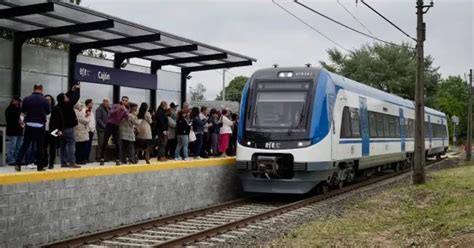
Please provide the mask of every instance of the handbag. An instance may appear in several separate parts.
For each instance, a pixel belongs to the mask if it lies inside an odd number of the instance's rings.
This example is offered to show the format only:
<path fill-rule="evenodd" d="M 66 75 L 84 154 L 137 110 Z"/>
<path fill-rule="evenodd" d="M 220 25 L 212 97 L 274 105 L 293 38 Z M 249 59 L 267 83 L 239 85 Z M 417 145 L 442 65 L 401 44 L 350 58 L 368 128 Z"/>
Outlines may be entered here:
<path fill-rule="evenodd" d="M 189 134 L 189 142 L 193 142 L 197 140 L 195 139 L 197 139 L 194 131 L 192 129 Z"/>

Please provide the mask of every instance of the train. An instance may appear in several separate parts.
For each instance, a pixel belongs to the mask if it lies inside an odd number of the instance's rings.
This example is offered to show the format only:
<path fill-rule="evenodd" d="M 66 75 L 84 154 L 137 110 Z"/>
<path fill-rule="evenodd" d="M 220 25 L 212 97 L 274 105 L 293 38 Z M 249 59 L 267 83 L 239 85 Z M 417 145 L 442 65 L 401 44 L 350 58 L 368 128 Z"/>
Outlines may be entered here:
<path fill-rule="evenodd" d="M 236 167 L 244 192 L 251 192 L 289 194 L 304 194 L 313 190 L 326 190 L 330 186 L 340 187 L 351 182 L 359 175 L 365 175 L 388 168 L 397 170 L 411 165 L 414 155 L 414 138 L 415 102 L 400 97 L 355 81 L 319 67 L 276 67 L 259 70 L 253 73 L 245 85 L 242 94 L 237 141 Z M 437 110 L 425 107 L 424 129 L 425 133 L 425 156 L 439 158 L 446 153 L 449 145 L 447 119 L 446 114 Z"/>

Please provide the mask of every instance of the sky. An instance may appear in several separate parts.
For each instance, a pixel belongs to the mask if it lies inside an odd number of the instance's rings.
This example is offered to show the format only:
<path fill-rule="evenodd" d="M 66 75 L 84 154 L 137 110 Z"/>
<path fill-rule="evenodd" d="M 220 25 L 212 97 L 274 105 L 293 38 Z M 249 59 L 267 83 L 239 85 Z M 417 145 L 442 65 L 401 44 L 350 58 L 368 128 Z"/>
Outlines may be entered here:
<path fill-rule="evenodd" d="M 249 76 L 258 69 L 270 67 L 274 64 L 281 66 L 302 66 L 306 64 L 319 65 L 318 61 L 328 61 L 326 50 L 336 45 L 297 20 L 268 0 L 112 0 L 82 0 L 81 6 L 90 8 L 137 23 L 252 57 L 259 61 L 252 66 L 233 68 L 226 78 L 226 84 L 236 75 Z M 425 55 L 431 55 L 443 78 L 452 75 L 464 75 L 469 69 L 474 67 L 474 5 L 473 0 L 434 0 L 434 5 L 425 16 L 427 31 L 425 46 Z M 303 3 L 337 20 L 362 31 L 367 32 L 341 5 L 348 9 L 372 33 L 378 38 L 397 43 L 411 40 L 359 2 L 357 5 L 355 0 L 299 0 Z M 351 50 L 364 44 L 373 42 L 373 40 L 348 30 L 324 19 L 298 5 L 290 0 L 275 0 L 280 4 L 333 40 L 345 48 Z M 369 4 L 412 36 L 416 38 L 416 19 L 415 0 L 365 0 Z M 222 88 L 222 71 L 193 72 L 189 85 L 194 86 L 198 83 L 203 83 L 207 89 L 205 97 L 212 101 Z"/>

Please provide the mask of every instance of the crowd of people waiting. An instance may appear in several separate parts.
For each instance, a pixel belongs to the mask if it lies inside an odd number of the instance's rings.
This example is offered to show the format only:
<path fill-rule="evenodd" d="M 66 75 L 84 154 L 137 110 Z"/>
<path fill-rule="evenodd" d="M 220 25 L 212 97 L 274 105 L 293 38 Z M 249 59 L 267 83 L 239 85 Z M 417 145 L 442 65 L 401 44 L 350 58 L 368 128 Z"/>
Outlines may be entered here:
<path fill-rule="evenodd" d="M 106 97 L 94 112 L 92 98 L 80 103 L 80 85 L 76 83 L 68 93 L 61 93 L 55 98 L 50 95 L 43 95 L 43 85 L 36 84 L 31 95 L 24 98 L 14 97 L 5 111 L 7 142 L 8 146 L 7 161 L 9 165 L 15 166 L 16 171 L 21 171 L 21 165 L 35 164 L 38 171 L 53 169 L 59 149 L 60 167 L 78 168 L 90 162 L 93 138 L 97 134 L 96 160 L 103 166 L 110 139 L 114 142 L 115 165 L 136 164 L 141 157 L 149 165 L 151 157 L 157 156 L 158 161 L 177 160 L 188 160 L 190 154 L 196 159 L 233 155 L 236 151 L 236 141 L 238 116 L 225 109 L 220 111 L 203 106 L 191 108 L 188 103 L 184 103 L 180 111 L 177 104 L 162 101 L 156 110 L 150 109 L 146 101 L 138 105 L 124 95 L 119 103 L 113 104 Z"/>

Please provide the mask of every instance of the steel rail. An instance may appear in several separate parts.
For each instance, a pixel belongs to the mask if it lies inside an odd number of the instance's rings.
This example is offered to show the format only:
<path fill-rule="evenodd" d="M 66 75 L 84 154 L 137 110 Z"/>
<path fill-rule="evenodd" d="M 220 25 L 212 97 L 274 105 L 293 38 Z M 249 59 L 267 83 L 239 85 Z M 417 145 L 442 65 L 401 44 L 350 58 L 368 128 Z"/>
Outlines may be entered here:
<path fill-rule="evenodd" d="M 142 222 L 124 226 L 91 234 L 87 234 L 69 239 L 47 244 L 40 246 L 41 247 L 71 247 L 91 244 L 105 240 L 148 229 L 186 219 L 203 215 L 237 206 L 250 202 L 253 197 L 249 198 L 242 198 L 213 206 L 189 211 L 166 217 Z"/>
<path fill-rule="evenodd" d="M 333 190 L 325 194 L 318 195 L 301 200 L 267 211 L 234 221 L 226 223 L 222 225 L 210 228 L 191 234 L 172 239 L 150 247 L 174 247 L 201 241 L 207 238 L 215 236 L 247 225 L 260 220 L 266 219 L 318 202 L 332 198 L 388 179 L 397 177 L 411 172 L 412 168 L 373 178 L 339 189 Z M 84 235 L 77 237 L 44 245 L 40 247 L 72 247 L 92 244 L 149 229 L 199 216 L 203 216 L 208 214 L 248 203 L 258 196 L 254 196 L 249 198 L 244 198 L 205 208 L 190 211 L 158 219 L 150 220 L 117 228 L 90 234 Z M 431 162 L 427 167 L 430 167 L 445 160 L 444 159 Z"/>
<path fill-rule="evenodd" d="M 272 210 L 251 216 L 250 217 L 235 221 L 219 226 L 181 237 L 161 243 L 151 247 L 174 247 L 196 242 L 244 226 L 257 221 L 270 218 L 308 205 L 341 195 L 345 193 L 371 185 L 382 181 L 412 172 L 411 168 L 363 181 L 359 183 L 348 186 L 341 189 L 337 189 L 324 194 L 315 196 L 295 202 L 277 208 Z M 445 161 L 443 160 L 433 162 L 429 166 Z"/>

